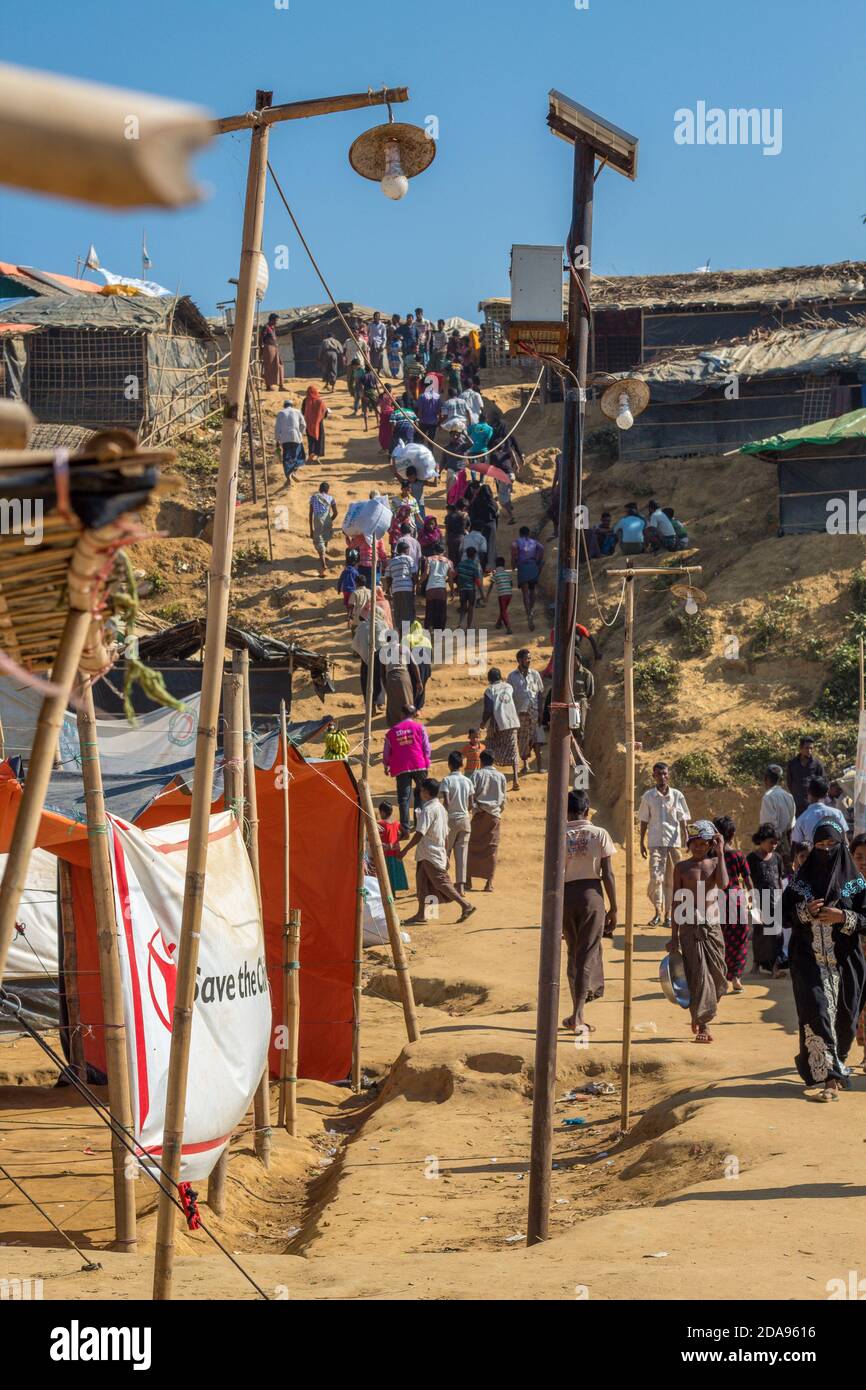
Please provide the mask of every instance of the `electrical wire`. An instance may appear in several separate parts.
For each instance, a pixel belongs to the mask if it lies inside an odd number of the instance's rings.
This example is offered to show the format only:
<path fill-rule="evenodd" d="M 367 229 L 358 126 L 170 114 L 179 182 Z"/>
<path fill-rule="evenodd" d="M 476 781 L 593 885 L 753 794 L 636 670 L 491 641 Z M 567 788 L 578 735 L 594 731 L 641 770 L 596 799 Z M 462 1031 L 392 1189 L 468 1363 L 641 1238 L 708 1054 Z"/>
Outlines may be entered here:
<path fill-rule="evenodd" d="M 288 202 L 274 169 L 269 160 L 267 167 L 280 198 L 316 274 L 347 334 L 363 354 L 364 348 L 345 318 Z M 431 446 L 439 449 L 443 455 L 461 460 L 461 467 L 471 467 L 480 460 L 500 451 L 511 438 L 524 419 L 540 387 L 544 373 L 542 369 L 525 406 L 511 430 L 494 447 L 469 456 L 458 454 L 433 440 L 416 424 L 415 432 Z M 391 386 L 385 383 L 376 370 L 368 363 L 369 369 L 373 374 L 380 389 L 390 394 Z"/>

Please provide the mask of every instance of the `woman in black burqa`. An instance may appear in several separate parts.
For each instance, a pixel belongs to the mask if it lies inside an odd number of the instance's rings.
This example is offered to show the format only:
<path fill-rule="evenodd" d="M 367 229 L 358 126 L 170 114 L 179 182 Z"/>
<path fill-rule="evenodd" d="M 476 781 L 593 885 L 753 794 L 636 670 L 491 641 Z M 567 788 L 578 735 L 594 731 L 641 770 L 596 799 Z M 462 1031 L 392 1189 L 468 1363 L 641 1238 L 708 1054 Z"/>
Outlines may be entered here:
<path fill-rule="evenodd" d="M 866 993 L 866 966 L 861 941 L 866 932 L 866 882 L 855 866 L 839 825 L 824 821 L 815 827 L 812 849 L 782 895 L 783 924 L 792 928 L 789 950 L 789 966 L 799 1023 L 800 1048 L 795 1064 L 807 1087 L 820 1086 L 822 1100 L 837 1100 L 840 1088 L 849 1089 L 850 1070 L 846 1062 Z"/>

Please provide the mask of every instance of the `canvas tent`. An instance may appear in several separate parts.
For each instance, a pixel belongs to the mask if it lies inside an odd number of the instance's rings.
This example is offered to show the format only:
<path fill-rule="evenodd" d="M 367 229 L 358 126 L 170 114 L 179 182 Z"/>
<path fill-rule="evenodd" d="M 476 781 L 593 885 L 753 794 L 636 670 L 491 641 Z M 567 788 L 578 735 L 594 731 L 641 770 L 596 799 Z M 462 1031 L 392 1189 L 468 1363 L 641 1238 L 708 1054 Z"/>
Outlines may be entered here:
<path fill-rule="evenodd" d="M 756 456 L 777 466 L 779 493 L 779 534 L 826 533 L 842 511 L 847 521 L 858 527 L 861 503 L 866 514 L 866 407 L 835 418 L 824 420 L 742 445 L 740 452 Z"/>

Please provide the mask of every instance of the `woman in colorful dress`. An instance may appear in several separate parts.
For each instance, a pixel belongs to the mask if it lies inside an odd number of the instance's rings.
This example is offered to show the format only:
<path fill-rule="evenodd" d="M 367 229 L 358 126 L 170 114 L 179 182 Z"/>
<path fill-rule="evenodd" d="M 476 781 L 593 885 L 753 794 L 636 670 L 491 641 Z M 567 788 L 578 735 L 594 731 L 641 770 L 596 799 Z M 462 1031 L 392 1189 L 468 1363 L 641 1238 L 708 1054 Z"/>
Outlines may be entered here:
<path fill-rule="evenodd" d="M 744 855 L 733 847 L 737 827 L 730 817 L 723 816 L 714 821 L 714 826 L 723 837 L 725 862 L 729 881 L 725 899 L 722 928 L 725 944 L 725 956 L 726 974 L 733 993 L 740 993 L 743 989 L 741 977 L 745 970 L 749 943 L 751 936 L 751 897 L 753 886 L 748 864 Z"/>
<path fill-rule="evenodd" d="M 783 922 L 792 928 L 789 952 L 789 966 L 799 1024 L 800 1049 L 795 1062 L 806 1087 L 820 1087 L 821 1101 L 838 1101 L 839 1089 L 850 1089 L 850 1070 L 846 1062 L 866 993 L 866 965 L 861 942 L 866 932 L 866 881 L 850 856 L 841 827 L 826 820 L 815 827 L 812 849 L 787 886 L 782 901 Z"/>

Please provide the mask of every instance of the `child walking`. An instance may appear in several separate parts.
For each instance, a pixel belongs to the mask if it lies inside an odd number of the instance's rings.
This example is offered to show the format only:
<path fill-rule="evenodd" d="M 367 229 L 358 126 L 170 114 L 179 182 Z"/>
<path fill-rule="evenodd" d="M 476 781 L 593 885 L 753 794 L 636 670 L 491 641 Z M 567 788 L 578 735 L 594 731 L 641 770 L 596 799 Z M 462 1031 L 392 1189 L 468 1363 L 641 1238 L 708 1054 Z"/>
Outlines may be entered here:
<path fill-rule="evenodd" d="M 509 616 L 509 608 L 513 593 L 513 582 L 511 570 L 506 567 L 504 557 L 498 555 L 488 594 L 495 588 L 498 597 L 499 613 L 495 626 L 498 630 L 504 627 L 507 634 L 512 634 Z"/>
<path fill-rule="evenodd" d="M 392 893 L 406 890 L 409 886 L 405 867 L 400 857 L 399 840 L 399 824 L 393 818 L 393 805 L 385 799 L 378 806 L 379 819 L 377 823 L 383 847 L 388 875 Z"/>

